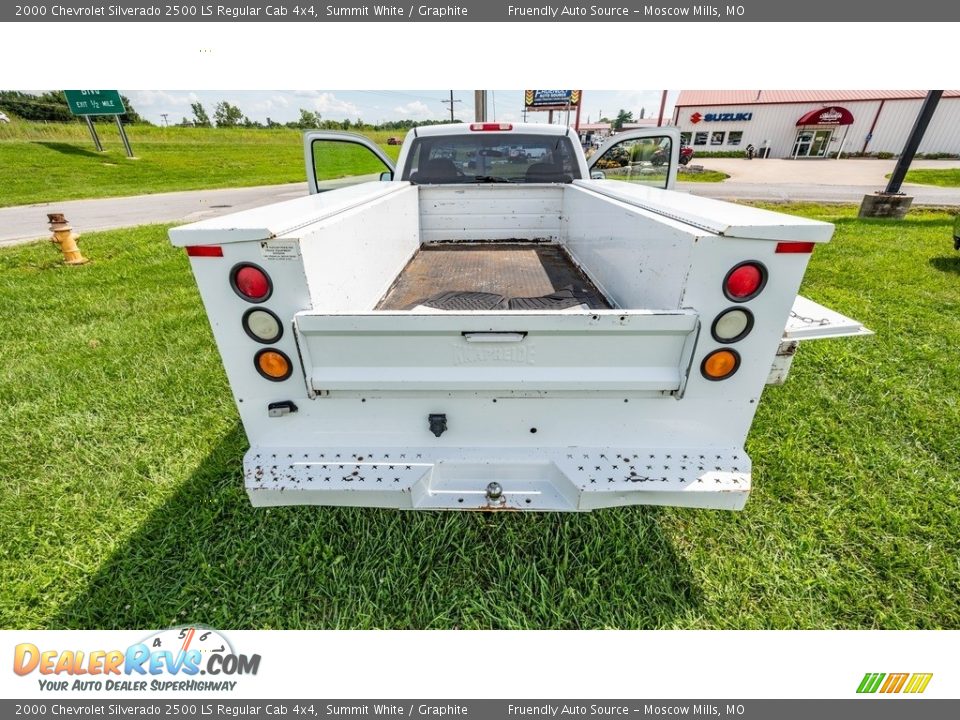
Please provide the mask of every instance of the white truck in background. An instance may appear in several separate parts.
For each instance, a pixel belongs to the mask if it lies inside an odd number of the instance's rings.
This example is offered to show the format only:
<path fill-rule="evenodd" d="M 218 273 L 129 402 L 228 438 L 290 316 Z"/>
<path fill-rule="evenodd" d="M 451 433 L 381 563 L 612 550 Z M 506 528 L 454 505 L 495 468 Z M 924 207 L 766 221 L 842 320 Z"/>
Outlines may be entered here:
<path fill-rule="evenodd" d="M 310 504 L 432 509 L 569 511 L 638 504 L 741 509 L 751 489 L 751 464 L 743 446 L 765 384 L 783 382 L 798 340 L 868 333 L 860 324 L 796 295 L 811 253 L 834 232 L 826 223 L 674 192 L 681 138 L 674 128 L 653 128 L 617 135 L 587 161 L 573 131 L 550 125 L 477 123 L 417 128 L 407 134 L 396 165 L 366 137 L 314 131 L 304 136 L 310 196 L 171 229 L 171 243 L 186 248 L 251 448 L 244 458 L 245 485 L 254 506 Z M 349 166 L 368 174 L 361 182 L 325 181 Z"/>

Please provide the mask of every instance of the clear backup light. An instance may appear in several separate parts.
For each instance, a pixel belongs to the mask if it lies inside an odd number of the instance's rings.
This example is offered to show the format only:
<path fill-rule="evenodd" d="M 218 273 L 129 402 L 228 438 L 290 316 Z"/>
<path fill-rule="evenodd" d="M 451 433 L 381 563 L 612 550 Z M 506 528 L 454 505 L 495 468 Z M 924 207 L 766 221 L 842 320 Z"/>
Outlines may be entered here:
<path fill-rule="evenodd" d="M 716 341 L 727 344 L 737 342 L 749 334 L 754 324 L 753 314 L 745 308 L 734 307 L 726 310 L 716 317 L 711 328 L 712 336 Z"/>
<path fill-rule="evenodd" d="M 279 341 L 283 334 L 283 327 L 278 317 L 271 311 L 264 308 L 252 308 L 243 315 L 242 322 L 243 328 L 249 337 L 258 342 L 269 344 Z"/>
<path fill-rule="evenodd" d="M 757 261 L 745 261 L 733 267 L 727 274 L 723 283 L 723 290 L 726 297 L 730 300 L 736 302 L 745 302 L 754 298 L 762 291 L 767 281 L 767 273 L 765 267 Z"/>
<path fill-rule="evenodd" d="M 267 273 L 261 268 L 251 263 L 240 263 L 231 270 L 230 279 L 231 286 L 238 296 L 249 302 L 262 302 L 268 299 L 272 293 L 272 283 Z"/>

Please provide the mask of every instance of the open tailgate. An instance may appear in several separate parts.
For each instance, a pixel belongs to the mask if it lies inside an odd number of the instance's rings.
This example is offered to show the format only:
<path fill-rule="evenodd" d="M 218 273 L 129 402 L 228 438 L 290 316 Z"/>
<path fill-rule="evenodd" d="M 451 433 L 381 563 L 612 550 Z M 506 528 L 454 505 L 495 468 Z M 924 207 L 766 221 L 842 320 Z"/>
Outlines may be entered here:
<path fill-rule="evenodd" d="M 776 385 L 783 384 L 787 378 L 792 361 L 800 342 L 804 341 L 843 337 L 863 336 L 875 334 L 859 321 L 852 319 L 802 296 L 797 295 L 785 326 L 780 346 L 766 384 Z"/>

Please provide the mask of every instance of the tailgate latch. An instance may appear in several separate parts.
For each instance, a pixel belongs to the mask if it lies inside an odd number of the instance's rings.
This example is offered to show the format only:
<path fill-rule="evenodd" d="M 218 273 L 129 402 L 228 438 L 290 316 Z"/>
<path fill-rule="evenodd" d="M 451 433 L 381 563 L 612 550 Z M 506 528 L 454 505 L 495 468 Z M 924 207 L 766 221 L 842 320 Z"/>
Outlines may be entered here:
<path fill-rule="evenodd" d="M 268 416 L 272 418 L 285 416 L 298 411 L 296 404 L 292 401 L 286 401 L 273 402 L 268 404 Z"/>

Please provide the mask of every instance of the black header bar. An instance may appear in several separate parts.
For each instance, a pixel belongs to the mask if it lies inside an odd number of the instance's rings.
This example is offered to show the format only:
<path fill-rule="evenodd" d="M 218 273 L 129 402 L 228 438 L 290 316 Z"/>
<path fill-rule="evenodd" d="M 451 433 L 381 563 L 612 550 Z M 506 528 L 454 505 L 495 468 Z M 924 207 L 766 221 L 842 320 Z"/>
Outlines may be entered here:
<path fill-rule="evenodd" d="M 168 3 L 145 0 L 25 0 L 21 3 L 4 3 L 0 9 L 0 22 L 274 22 L 319 23 L 346 22 L 567 22 L 645 23 L 652 22 L 809 22 L 844 22 L 860 24 L 876 22 L 951 22 L 960 20 L 960 3 L 945 3 L 941 0 L 873 0 L 857 3 L 839 3 L 834 0 L 809 0 L 799 3 L 788 0 L 736 0 L 732 3 L 692 4 L 681 1 L 673 2 L 633 0 L 601 0 L 585 3 L 485 0 L 390 2 L 367 2 L 360 0 L 342 0 L 338 2 L 318 2 L 290 0 L 223 0 L 219 2 L 197 2 L 190 0 Z M 870 32 L 867 25 L 852 32 Z M 842 58 L 842 49 L 834 49 L 838 59 Z"/>

